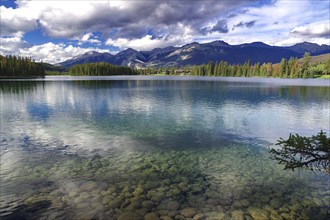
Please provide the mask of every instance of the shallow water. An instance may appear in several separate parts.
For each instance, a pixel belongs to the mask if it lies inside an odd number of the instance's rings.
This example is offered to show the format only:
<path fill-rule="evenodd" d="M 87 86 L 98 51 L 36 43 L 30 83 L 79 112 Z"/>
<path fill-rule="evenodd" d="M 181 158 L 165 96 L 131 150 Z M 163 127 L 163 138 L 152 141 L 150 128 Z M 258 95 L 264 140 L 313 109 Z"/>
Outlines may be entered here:
<path fill-rule="evenodd" d="M 322 129 L 329 133 L 330 124 L 329 99 L 330 93 L 329 80 L 282 80 L 175 77 L 49 77 L 44 80 L 14 81 L 0 81 L 1 139 L 0 219 L 129 219 L 149 218 L 176 219 L 327 219 L 330 215 L 330 203 L 329 176 L 322 173 L 284 171 L 282 166 L 269 159 L 268 150 L 280 137 L 288 138 L 289 133 L 298 133 L 302 135 L 313 135 Z"/>

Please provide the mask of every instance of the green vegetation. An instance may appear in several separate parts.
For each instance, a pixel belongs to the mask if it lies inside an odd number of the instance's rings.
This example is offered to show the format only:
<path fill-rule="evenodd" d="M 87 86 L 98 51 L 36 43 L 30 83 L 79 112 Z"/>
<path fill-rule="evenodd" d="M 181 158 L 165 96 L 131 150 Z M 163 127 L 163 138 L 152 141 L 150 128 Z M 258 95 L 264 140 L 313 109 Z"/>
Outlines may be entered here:
<path fill-rule="evenodd" d="M 63 67 L 40 63 L 35 63 L 28 58 L 24 58 L 13 56 L 4 57 L 0 55 L 0 78 L 15 78 L 44 77 L 45 75 L 69 75 L 80 76 L 78 75 L 97 76 L 124 75 L 183 75 L 206 76 L 220 76 L 243 77 L 266 77 L 289 78 L 329 78 L 330 72 L 330 58 L 326 55 L 311 57 L 309 53 L 305 53 L 303 59 L 291 58 L 287 61 L 284 57 L 279 64 L 265 63 L 259 63 L 251 64 L 249 60 L 243 64 L 237 64 L 231 65 L 225 61 L 221 61 L 217 63 L 210 62 L 207 64 L 196 66 L 174 67 L 147 68 L 139 69 L 114 65 L 104 62 L 79 64 L 67 69 Z"/>
<path fill-rule="evenodd" d="M 9 56 L 5 57 L 0 55 L 0 78 L 27 78 L 44 77 L 45 75 L 45 71 L 42 63 L 36 63 L 29 58 L 18 57 L 14 56 Z"/>
<path fill-rule="evenodd" d="M 330 79 L 330 75 L 323 75 L 318 78 L 326 79 Z"/>
<path fill-rule="evenodd" d="M 315 136 L 309 137 L 298 136 L 298 134 L 294 135 L 290 134 L 289 138 L 286 140 L 282 139 L 278 140 L 277 145 L 282 147 L 279 149 L 274 149 L 274 148 L 270 150 L 271 158 L 277 160 L 280 164 L 284 164 L 286 169 L 307 168 L 313 170 L 325 171 L 330 172 L 330 139 L 325 132 L 321 131 Z"/>
<path fill-rule="evenodd" d="M 137 75 L 138 73 L 135 69 L 128 67 L 120 66 L 116 66 L 108 63 L 102 62 L 98 62 L 100 63 L 91 63 L 79 64 L 74 66 L 69 69 L 69 75 L 87 75 L 91 76 L 92 75 L 97 76 L 118 75 Z"/>
<path fill-rule="evenodd" d="M 66 67 L 54 65 L 48 63 L 44 63 L 43 65 L 46 72 L 46 75 L 67 75 L 68 73 L 67 74 L 68 69 Z"/>
<path fill-rule="evenodd" d="M 196 66 L 188 66 L 180 68 L 175 68 L 164 67 L 156 69 L 150 69 L 139 70 L 142 75 L 156 74 L 177 75 L 185 75 L 208 76 L 220 76 L 243 77 L 265 77 L 288 78 L 311 78 L 320 77 L 325 78 L 322 76 L 330 74 L 330 60 L 329 56 L 325 56 L 322 61 L 322 59 L 318 58 L 319 62 L 312 62 L 313 58 L 309 53 L 305 53 L 303 59 L 291 58 L 287 61 L 284 57 L 279 64 L 265 63 L 262 64 L 260 63 L 251 64 L 249 60 L 242 65 L 238 64 L 231 65 L 225 61 L 221 61 L 218 63 L 209 62 L 208 64 Z M 327 58 L 326 62 L 324 62 L 324 58 Z"/>

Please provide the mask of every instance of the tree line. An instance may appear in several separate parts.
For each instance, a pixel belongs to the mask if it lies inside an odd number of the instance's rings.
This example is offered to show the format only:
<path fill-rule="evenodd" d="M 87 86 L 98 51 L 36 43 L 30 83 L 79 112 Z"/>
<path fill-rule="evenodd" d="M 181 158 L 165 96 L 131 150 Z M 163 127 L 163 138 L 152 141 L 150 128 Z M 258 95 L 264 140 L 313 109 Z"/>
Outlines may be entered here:
<path fill-rule="evenodd" d="M 249 60 L 243 64 L 230 64 L 224 60 L 216 63 L 210 62 L 207 64 L 195 66 L 175 67 L 146 68 L 140 69 L 113 65 L 105 62 L 78 64 L 68 69 L 67 74 L 76 76 L 80 75 L 95 76 L 120 75 L 149 75 L 154 74 L 177 75 L 215 76 L 249 77 L 267 77 L 290 78 L 312 78 L 324 75 L 330 75 L 330 58 L 325 62 L 311 64 L 311 57 L 309 53 L 305 53 L 304 57 L 300 61 L 296 58 L 291 58 L 288 60 L 283 58 L 279 64 L 265 63 L 259 63 L 251 64 Z M 0 55 L 0 77 L 12 78 L 29 77 L 45 77 L 45 70 L 47 66 L 42 63 L 37 63 L 28 58 L 13 56 L 9 56 L 5 57 Z M 55 72 L 47 72 L 48 75 L 62 75 L 64 72 Z"/>
<path fill-rule="evenodd" d="M 139 73 L 136 69 L 128 67 L 120 66 L 113 65 L 105 62 L 99 62 L 95 63 L 92 63 L 78 64 L 74 66 L 69 69 L 69 75 L 74 75 L 79 76 L 77 75 L 98 76 L 121 75 L 136 75 Z"/>
<path fill-rule="evenodd" d="M 188 66 L 179 68 L 169 67 L 163 67 L 156 69 L 146 69 L 140 70 L 140 74 L 144 75 L 161 73 L 167 75 L 178 75 L 180 74 L 185 75 L 208 76 L 220 76 L 243 77 L 266 77 L 289 78 L 312 78 L 330 74 L 330 58 L 325 62 L 321 63 L 311 64 L 311 57 L 309 53 L 305 53 L 304 57 L 300 60 L 292 57 L 288 60 L 283 58 L 279 64 L 265 63 L 259 63 L 251 64 L 249 60 L 243 64 L 234 64 L 232 65 L 225 61 L 221 61 L 217 63 L 210 62 L 207 64 L 196 66 Z"/>
<path fill-rule="evenodd" d="M 31 58 L 22 57 L 14 56 L 4 56 L 0 55 L 0 77 L 3 78 L 21 78 L 40 77 L 44 77 L 45 75 L 45 71 L 42 63 L 38 63 L 34 62 Z"/>

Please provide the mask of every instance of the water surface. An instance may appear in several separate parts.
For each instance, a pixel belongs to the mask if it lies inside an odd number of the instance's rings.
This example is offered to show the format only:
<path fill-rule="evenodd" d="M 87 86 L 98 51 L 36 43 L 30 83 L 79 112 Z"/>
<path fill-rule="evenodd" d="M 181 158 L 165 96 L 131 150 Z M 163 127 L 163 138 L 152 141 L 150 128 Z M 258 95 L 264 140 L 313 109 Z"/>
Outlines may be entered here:
<path fill-rule="evenodd" d="M 290 132 L 311 136 L 322 130 L 329 132 L 329 103 L 330 89 L 328 80 L 298 80 L 179 77 L 151 77 L 132 76 L 128 77 L 48 77 L 44 80 L 0 81 L 1 139 L 1 189 L 0 218 L 8 219 L 138 219 L 150 214 L 165 218 L 244 219 L 328 219 L 330 204 L 329 177 L 323 173 L 283 171 L 283 167 L 270 160 L 267 150 L 281 137 L 287 138 Z"/>

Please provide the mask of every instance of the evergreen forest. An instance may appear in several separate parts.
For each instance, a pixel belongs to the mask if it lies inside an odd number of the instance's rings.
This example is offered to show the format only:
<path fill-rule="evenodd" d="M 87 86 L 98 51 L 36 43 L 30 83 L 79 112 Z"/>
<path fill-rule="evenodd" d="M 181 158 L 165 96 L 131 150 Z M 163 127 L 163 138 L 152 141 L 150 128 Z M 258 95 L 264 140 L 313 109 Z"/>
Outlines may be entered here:
<path fill-rule="evenodd" d="M 7 56 L 7 57 L 0 55 L 0 78 L 29 78 L 44 77 L 45 75 L 45 71 L 42 63 L 37 63 L 30 59 L 32 58 L 28 58 L 13 56 Z"/>
<path fill-rule="evenodd" d="M 289 60 L 283 58 L 280 63 L 276 64 L 268 63 L 259 63 L 252 64 L 248 61 L 243 64 L 236 64 L 232 65 L 225 61 L 221 61 L 217 63 L 209 62 L 208 64 L 196 66 L 189 66 L 178 68 L 173 67 L 169 67 L 154 69 L 149 68 L 139 70 L 139 73 L 143 75 L 155 74 L 176 75 L 184 75 L 207 76 L 248 77 L 262 77 L 285 78 L 315 78 L 323 76 L 330 75 L 330 56 L 325 62 L 311 63 L 311 57 L 309 53 L 306 53 L 302 59 L 299 59 L 291 57 Z"/>
<path fill-rule="evenodd" d="M 101 76 L 122 75 L 137 75 L 138 73 L 136 69 L 128 67 L 120 66 L 113 65 L 105 62 L 100 62 L 96 63 L 91 63 L 79 64 L 74 66 L 69 69 L 69 75 L 78 76 L 78 75 L 97 76 Z"/>
<path fill-rule="evenodd" d="M 136 68 L 114 65 L 104 62 L 78 64 L 70 68 L 66 72 L 48 71 L 50 64 L 37 63 L 29 58 L 10 56 L 5 57 L 0 55 L 0 78 L 28 78 L 43 77 L 46 75 L 66 75 L 66 74 L 74 76 L 101 76 L 124 75 L 153 75 L 157 74 L 168 75 L 182 75 L 205 76 L 243 77 L 262 77 L 285 78 L 308 78 L 329 77 L 330 73 L 330 58 L 321 62 L 311 62 L 311 57 L 309 53 L 306 53 L 302 59 L 293 58 L 293 57 L 288 60 L 283 58 L 279 64 L 265 63 L 257 63 L 251 64 L 249 60 L 242 64 L 230 64 L 225 61 L 220 61 L 217 63 L 210 62 L 207 64 L 195 66 L 173 67 L 147 68 Z"/>

